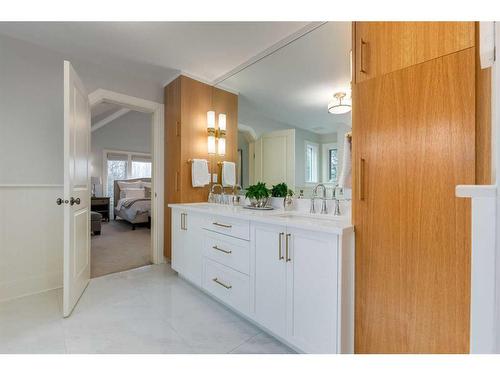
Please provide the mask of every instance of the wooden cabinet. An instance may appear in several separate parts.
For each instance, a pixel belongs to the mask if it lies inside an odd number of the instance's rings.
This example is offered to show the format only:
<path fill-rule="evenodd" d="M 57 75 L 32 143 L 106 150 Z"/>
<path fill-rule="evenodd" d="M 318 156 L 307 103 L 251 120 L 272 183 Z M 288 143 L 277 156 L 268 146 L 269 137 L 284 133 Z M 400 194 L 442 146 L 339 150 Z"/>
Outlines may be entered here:
<path fill-rule="evenodd" d="M 469 348 L 470 274 L 470 208 L 468 202 L 455 197 L 455 185 L 475 183 L 475 49 L 470 47 L 470 23 L 423 25 L 411 23 L 380 25 L 356 23 L 356 39 L 366 41 L 373 54 L 368 58 L 369 75 L 364 75 L 353 88 L 353 164 L 354 168 L 353 215 L 356 232 L 356 353 L 467 353 Z M 356 67 L 360 67 L 359 44 L 357 42 Z M 389 49 L 385 52 L 377 50 L 386 45 Z M 432 31 L 435 41 L 429 40 Z"/>
<path fill-rule="evenodd" d="M 474 22 L 355 22 L 353 26 L 355 50 L 355 81 L 360 82 L 427 61 L 474 46 L 475 40 Z"/>
<path fill-rule="evenodd" d="M 177 209 L 172 210 L 172 268 L 196 285 L 201 287 L 202 267 L 203 238 L 201 229 L 202 223 L 202 219 L 200 215 L 195 213 Z"/>
<path fill-rule="evenodd" d="M 285 252 L 284 244 L 286 232 L 286 227 L 267 225 L 255 225 L 255 312 L 256 320 L 265 327 L 283 338 L 286 338 L 286 275 Z"/>

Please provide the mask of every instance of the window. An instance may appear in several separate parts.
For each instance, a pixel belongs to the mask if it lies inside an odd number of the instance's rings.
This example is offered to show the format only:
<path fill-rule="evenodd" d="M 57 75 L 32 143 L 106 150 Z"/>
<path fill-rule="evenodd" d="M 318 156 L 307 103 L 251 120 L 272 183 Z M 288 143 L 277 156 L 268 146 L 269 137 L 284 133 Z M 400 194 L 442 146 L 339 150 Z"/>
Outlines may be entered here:
<path fill-rule="evenodd" d="M 318 183 L 318 144 L 313 143 L 309 142 L 306 142 L 305 153 L 305 183 Z"/>
<path fill-rule="evenodd" d="M 328 151 L 328 182 L 336 182 L 338 177 L 338 149 L 336 148 L 330 148 Z"/>
<path fill-rule="evenodd" d="M 105 191 L 107 196 L 111 198 L 111 204 L 113 204 L 113 195 L 114 181 L 119 180 L 133 178 L 151 178 L 152 163 L 150 155 L 129 152 L 111 151 L 104 151 L 105 169 Z"/>

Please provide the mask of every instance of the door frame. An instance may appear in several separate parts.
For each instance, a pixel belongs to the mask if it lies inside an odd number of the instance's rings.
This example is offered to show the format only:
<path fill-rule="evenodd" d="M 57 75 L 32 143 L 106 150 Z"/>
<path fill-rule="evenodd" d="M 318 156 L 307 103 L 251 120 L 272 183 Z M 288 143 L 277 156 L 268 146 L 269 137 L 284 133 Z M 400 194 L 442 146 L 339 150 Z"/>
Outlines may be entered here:
<path fill-rule="evenodd" d="M 164 105 L 160 103 L 124 94 L 104 89 L 98 89 L 88 95 L 91 108 L 100 103 L 108 103 L 118 105 L 139 112 L 152 114 L 152 187 L 152 220 L 151 229 L 152 233 L 151 260 L 153 264 L 165 263 L 163 238 L 164 234 L 164 128 Z"/>

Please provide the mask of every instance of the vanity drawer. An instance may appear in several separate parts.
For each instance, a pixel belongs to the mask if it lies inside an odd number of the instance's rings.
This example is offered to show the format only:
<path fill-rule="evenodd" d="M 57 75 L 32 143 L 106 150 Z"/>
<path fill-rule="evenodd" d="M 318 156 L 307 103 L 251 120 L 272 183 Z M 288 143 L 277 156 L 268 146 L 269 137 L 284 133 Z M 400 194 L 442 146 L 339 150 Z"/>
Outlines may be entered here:
<path fill-rule="evenodd" d="M 204 257 L 203 264 L 204 264 L 203 281 L 202 285 L 205 290 L 242 313 L 248 314 L 249 310 L 249 301 L 250 289 L 249 276 L 241 273 L 230 268 L 215 262 Z"/>
<path fill-rule="evenodd" d="M 245 240 L 249 240 L 250 228 L 250 224 L 248 220 L 243 220 L 239 219 L 220 216 L 212 215 L 208 215 L 205 220 L 205 224 L 204 228 L 215 232 L 224 234 Z"/>
<path fill-rule="evenodd" d="M 204 256 L 224 265 L 225 265 L 245 274 L 249 274 L 250 260 L 250 243 L 247 241 L 212 232 L 206 230 L 204 237 L 204 245 L 203 252 Z"/>

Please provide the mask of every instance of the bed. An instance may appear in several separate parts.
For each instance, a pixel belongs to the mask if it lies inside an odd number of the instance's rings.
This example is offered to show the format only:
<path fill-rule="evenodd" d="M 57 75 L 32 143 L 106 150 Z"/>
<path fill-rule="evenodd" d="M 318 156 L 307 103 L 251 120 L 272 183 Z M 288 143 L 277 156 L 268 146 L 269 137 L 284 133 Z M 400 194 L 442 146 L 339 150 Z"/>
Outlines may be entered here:
<path fill-rule="evenodd" d="M 132 224 L 132 230 L 135 230 L 137 224 L 150 223 L 151 207 L 151 200 L 150 196 L 139 197 L 123 197 L 122 190 L 120 187 L 121 183 L 129 184 L 132 183 L 138 183 L 140 182 L 151 185 L 151 178 L 135 178 L 137 179 L 117 180 L 114 181 L 113 200 L 113 211 L 115 220 L 118 217 Z M 149 187 L 149 192 L 151 191 Z"/>

